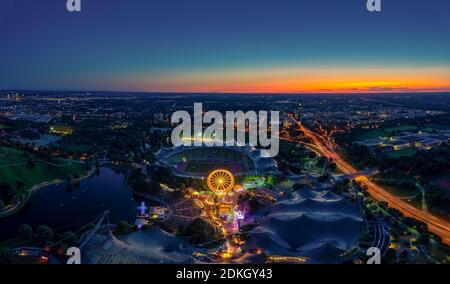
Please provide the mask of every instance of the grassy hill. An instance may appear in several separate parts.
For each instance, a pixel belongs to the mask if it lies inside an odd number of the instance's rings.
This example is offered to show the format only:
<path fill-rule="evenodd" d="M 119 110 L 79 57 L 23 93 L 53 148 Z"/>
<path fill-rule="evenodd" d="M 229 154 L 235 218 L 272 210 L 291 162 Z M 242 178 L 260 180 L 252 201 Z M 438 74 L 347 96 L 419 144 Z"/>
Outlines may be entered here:
<path fill-rule="evenodd" d="M 6 182 L 14 186 L 18 181 L 24 184 L 26 189 L 35 185 L 57 179 L 65 179 L 69 174 L 76 177 L 82 176 L 87 171 L 86 166 L 82 162 L 66 160 L 57 160 L 50 162 L 35 160 L 32 167 L 28 163 L 28 157 L 25 156 L 22 151 L 11 148 L 0 147 L 0 182 Z M 30 159 L 36 159 L 31 154 Z"/>

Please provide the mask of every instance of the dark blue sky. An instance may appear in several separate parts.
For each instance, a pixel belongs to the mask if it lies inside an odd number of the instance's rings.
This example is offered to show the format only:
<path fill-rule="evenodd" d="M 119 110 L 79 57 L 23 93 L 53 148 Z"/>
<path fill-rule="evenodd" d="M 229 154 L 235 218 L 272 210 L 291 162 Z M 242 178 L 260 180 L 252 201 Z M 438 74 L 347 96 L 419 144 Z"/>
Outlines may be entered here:
<path fill-rule="evenodd" d="M 382 0 L 383 10 L 380 14 L 366 12 L 366 0 L 122 0 L 82 0 L 82 13 L 70 13 L 65 10 L 66 0 L 0 0 L 0 88 L 45 89 L 106 89 L 160 91 L 308 91 L 381 88 L 426 90 L 432 88 L 442 90 L 450 86 L 450 0 Z M 424 76 L 429 76 L 416 86 L 412 82 Z"/>

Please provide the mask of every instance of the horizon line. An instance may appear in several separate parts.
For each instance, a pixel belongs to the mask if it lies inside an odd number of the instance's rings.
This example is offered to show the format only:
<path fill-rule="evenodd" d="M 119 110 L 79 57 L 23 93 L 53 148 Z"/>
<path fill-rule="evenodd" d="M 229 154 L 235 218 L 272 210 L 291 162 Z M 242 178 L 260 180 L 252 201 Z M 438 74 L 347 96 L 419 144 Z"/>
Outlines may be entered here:
<path fill-rule="evenodd" d="M 114 93 L 149 94 L 167 94 L 178 95 L 182 94 L 189 95 L 205 95 L 209 94 L 222 95 L 336 95 L 386 95 L 423 94 L 450 94 L 450 90 L 440 91 L 395 91 L 397 92 L 392 91 L 356 92 L 212 92 L 207 92 L 203 91 L 199 92 L 191 91 L 148 91 L 126 90 L 84 90 L 80 89 L 76 90 L 72 89 L 41 89 L 0 89 L 0 93 L 9 92 L 59 92 L 74 93 L 78 92 L 83 93 L 103 93 L 107 92 Z"/>

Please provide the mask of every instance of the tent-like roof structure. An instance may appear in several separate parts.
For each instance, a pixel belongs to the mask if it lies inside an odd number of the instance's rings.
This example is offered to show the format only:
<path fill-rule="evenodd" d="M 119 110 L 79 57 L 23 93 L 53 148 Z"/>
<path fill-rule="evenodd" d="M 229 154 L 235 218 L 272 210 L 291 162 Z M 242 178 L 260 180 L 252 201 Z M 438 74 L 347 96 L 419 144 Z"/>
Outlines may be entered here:
<path fill-rule="evenodd" d="M 121 236 L 104 235 L 96 234 L 93 237 L 82 251 L 83 264 L 143 264 L 172 263 L 195 263 L 192 254 L 196 249 L 184 238 L 175 236 L 164 231 L 157 227 L 145 232 L 135 232 Z"/>
<path fill-rule="evenodd" d="M 265 218 L 259 221 L 258 227 L 250 232 L 251 242 L 264 250 L 265 254 L 284 256 L 309 257 L 313 262 L 339 262 L 339 254 L 352 247 L 359 238 L 364 228 L 364 223 L 357 205 L 342 197 L 329 191 L 317 192 L 305 188 L 298 191 L 299 199 L 281 201 L 274 204 Z"/>

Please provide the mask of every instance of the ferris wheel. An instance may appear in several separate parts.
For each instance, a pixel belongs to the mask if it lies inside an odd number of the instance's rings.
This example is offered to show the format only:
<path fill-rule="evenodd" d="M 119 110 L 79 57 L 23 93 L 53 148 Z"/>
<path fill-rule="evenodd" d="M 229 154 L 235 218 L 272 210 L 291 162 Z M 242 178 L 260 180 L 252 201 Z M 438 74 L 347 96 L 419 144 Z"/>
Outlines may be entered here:
<path fill-rule="evenodd" d="M 233 187 L 235 182 L 233 174 L 226 170 L 220 169 L 212 172 L 208 175 L 207 182 L 209 189 L 218 195 L 223 195 L 230 191 Z"/>

